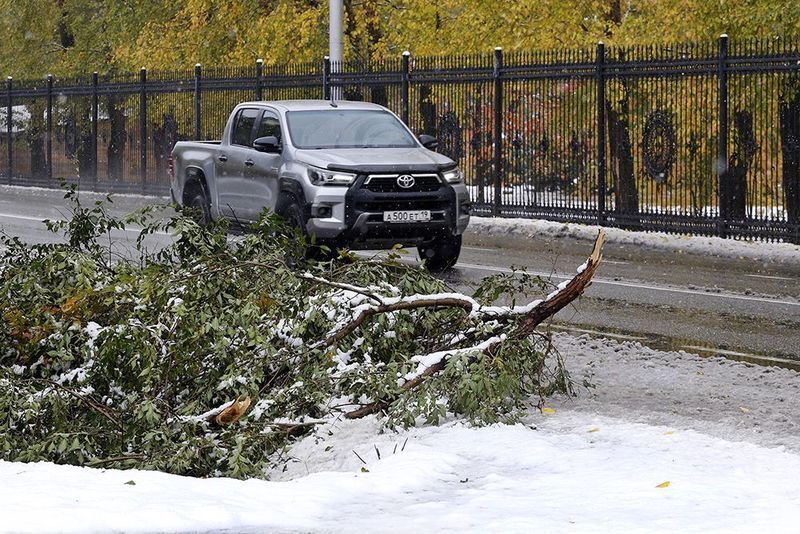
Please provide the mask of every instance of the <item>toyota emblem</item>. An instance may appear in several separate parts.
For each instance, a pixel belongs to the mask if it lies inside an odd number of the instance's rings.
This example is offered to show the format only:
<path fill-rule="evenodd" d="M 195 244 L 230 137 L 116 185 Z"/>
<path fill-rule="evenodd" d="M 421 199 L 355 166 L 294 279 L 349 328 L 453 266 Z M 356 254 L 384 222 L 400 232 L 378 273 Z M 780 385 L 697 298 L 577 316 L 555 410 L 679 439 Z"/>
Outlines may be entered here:
<path fill-rule="evenodd" d="M 405 189 L 409 189 L 415 185 L 415 178 L 410 175 L 402 175 L 398 177 L 396 182 L 399 187 Z"/>

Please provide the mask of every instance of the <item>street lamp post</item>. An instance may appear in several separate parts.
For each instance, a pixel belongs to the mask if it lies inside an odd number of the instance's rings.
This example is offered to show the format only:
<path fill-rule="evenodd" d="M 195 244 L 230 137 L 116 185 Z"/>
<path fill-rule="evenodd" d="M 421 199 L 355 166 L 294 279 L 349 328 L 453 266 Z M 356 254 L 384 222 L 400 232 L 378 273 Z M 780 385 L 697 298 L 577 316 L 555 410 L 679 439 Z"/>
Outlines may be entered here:
<path fill-rule="evenodd" d="M 329 7 L 329 54 L 331 65 L 331 72 L 334 73 L 340 71 L 340 64 L 343 58 L 343 25 L 344 11 L 343 0 L 330 0 Z M 331 89 L 331 96 L 334 100 L 338 100 L 340 95 L 340 88 L 333 86 Z"/>

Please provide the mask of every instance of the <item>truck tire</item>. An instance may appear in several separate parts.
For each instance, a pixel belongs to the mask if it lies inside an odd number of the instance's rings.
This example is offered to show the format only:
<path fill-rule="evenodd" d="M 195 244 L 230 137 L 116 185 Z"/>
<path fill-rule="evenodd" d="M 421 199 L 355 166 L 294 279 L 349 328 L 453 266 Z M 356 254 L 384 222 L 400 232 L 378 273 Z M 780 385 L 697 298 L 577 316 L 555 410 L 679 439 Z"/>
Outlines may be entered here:
<path fill-rule="evenodd" d="M 297 203 L 292 201 L 281 207 L 280 211 L 277 212 L 284 220 L 289 228 L 297 230 L 304 236 L 308 236 L 307 229 L 305 223 L 305 219 L 302 208 Z"/>
<path fill-rule="evenodd" d="M 305 216 L 301 207 L 294 198 L 286 196 L 280 200 L 275 212 L 282 217 L 289 228 L 298 230 L 307 239 L 307 243 L 303 251 L 292 251 L 287 260 L 290 264 L 297 264 L 297 258 L 303 258 L 309 260 L 314 260 L 320 262 L 329 262 L 337 256 L 335 250 L 331 249 L 325 250 L 318 244 L 310 244 L 311 237 L 307 229 Z"/>
<path fill-rule="evenodd" d="M 193 211 L 193 216 L 198 224 L 203 227 L 209 226 L 211 222 L 210 204 L 203 188 L 198 186 L 186 205 Z"/>
<path fill-rule="evenodd" d="M 451 268 L 455 265 L 460 254 L 462 243 L 462 236 L 447 236 L 439 238 L 428 244 L 417 246 L 420 259 L 425 262 L 425 266 L 432 272 L 441 272 Z"/>

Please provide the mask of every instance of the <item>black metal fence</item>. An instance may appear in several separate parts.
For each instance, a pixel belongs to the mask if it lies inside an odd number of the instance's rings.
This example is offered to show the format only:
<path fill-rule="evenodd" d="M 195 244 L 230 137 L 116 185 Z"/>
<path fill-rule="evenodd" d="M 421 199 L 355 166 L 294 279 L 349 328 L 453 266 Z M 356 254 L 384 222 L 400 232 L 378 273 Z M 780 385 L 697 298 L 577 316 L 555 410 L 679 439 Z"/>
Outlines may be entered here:
<path fill-rule="evenodd" d="M 164 193 L 168 190 L 167 158 L 176 140 L 220 137 L 230 110 L 240 101 L 330 97 L 378 102 L 397 112 L 414 131 L 439 137 L 439 150 L 461 163 L 478 214 L 543 218 L 661 231 L 800 241 L 800 47 L 795 39 L 731 41 L 723 35 L 718 42 L 637 47 L 523 52 L 447 57 L 402 57 L 381 62 L 331 64 L 327 61 L 283 67 L 221 68 L 166 72 L 19 81 L 8 78 L 5 94 L 0 96 L 0 153 L 6 155 L 0 169 L 7 184 L 55 186 L 60 178 L 78 182 L 82 188 L 121 192 Z"/>

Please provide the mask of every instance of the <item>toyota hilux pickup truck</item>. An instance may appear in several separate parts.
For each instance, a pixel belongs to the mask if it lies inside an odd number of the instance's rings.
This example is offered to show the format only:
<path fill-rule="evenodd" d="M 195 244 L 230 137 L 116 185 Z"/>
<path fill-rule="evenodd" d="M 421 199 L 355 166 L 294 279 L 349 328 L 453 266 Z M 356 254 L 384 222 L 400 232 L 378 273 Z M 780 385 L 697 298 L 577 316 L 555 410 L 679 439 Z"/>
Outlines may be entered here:
<path fill-rule="evenodd" d="M 454 265 L 460 253 L 462 237 L 470 218 L 470 200 L 461 171 L 453 160 L 434 151 L 436 139 L 422 134 L 418 139 L 396 115 L 380 105 L 362 102 L 300 100 L 247 102 L 237 105 L 228 119 L 221 141 L 178 142 L 173 149 L 170 167 L 171 193 L 174 203 L 196 209 L 203 222 L 224 218 L 245 226 L 258 220 L 265 209 L 284 218 L 286 222 L 329 248 L 384 249 L 399 245 L 416 248 L 430 270 L 444 270 Z"/>

